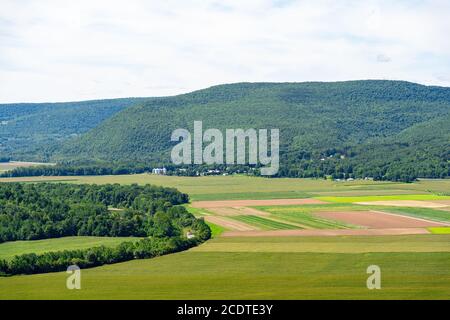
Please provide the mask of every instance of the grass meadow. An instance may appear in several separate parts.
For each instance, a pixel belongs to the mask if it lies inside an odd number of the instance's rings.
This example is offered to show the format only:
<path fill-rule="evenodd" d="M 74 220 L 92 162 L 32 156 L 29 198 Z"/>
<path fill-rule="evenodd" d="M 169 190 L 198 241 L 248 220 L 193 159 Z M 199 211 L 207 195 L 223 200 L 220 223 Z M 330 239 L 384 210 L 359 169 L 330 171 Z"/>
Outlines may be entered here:
<path fill-rule="evenodd" d="M 76 236 L 72 237 L 68 237 L 28 241 L 17 241 L 2 243 L 0 243 L 0 259 L 10 260 L 15 255 L 32 253 L 41 254 L 46 252 L 57 251 L 83 249 L 104 245 L 113 247 L 125 241 L 132 241 L 138 239 L 131 237 L 102 237 L 80 236 Z"/>
<path fill-rule="evenodd" d="M 282 222 L 264 218 L 259 216 L 249 215 L 242 215 L 237 216 L 231 216 L 230 218 L 240 221 L 241 221 L 250 225 L 255 226 L 263 230 L 279 230 L 300 229 L 298 228 L 300 227 L 289 224 Z"/>
<path fill-rule="evenodd" d="M 208 200 L 258 199 L 295 198 L 313 197 L 344 196 L 350 197 L 355 196 L 422 194 L 447 194 L 450 189 L 450 179 L 423 180 L 413 183 L 390 182 L 365 180 L 343 181 L 334 181 L 318 179 L 270 178 L 245 176 L 241 175 L 222 176 L 189 177 L 167 176 L 144 174 L 136 174 L 134 175 L 102 176 L 47 177 L 1 178 L 0 182 L 16 181 L 37 182 L 42 181 L 76 183 L 94 183 L 99 184 L 112 183 L 129 184 L 133 183 L 142 184 L 153 184 L 176 188 L 183 192 L 188 193 L 192 201 Z"/>
<path fill-rule="evenodd" d="M 432 228 L 428 228 L 432 234 L 450 234 L 450 227 L 430 227 Z"/>
<path fill-rule="evenodd" d="M 63 272 L 43 274 L 0 277 L 0 299 L 448 299 L 450 295 L 450 235 L 447 228 L 429 228 L 433 234 L 423 235 L 378 236 L 302 237 L 220 237 L 225 228 L 209 223 L 214 238 L 199 246 L 186 251 L 155 258 L 131 261 L 82 270 L 81 290 L 66 290 L 67 273 Z M 48 181 L 74 183 L 124 183 L 153 184 L 174 187 L 189 194 L 192 200 L 261 199 L 310 197 L 326 197 L 328 204 L 296 206 L 257 207 L 271 213 L 271 217 L 257 217 L 245 222 L 269 229 L 281 229 L 291 224 L 319 228 L 347 228 L 352 226 L 334 224 L 330 226 L 328 221 L 312 217 L 311 212 L 324 211 L 379 210 L 432 219 L 449 221 L 450 212 L 437 209 L 355 205 L 348 199 L 358 197 L 356 201 L 367 201 L 375 196 L 387 196 L 399 199 L 429 200 L 449 195 L 450 180 L 423 180 L 413 183 L 358 181 L 343 182 L 308 179 L 272 179 L 241 176 L 195 177 L 196 178 L 143 175 L 76 177 L 43 177 L 8 179 L 0 179 L 0 182 L 17 181 Z M 125 239 L 117 238 L 75 237 L 34 241 L 23 241 L 0 244 L 0 258 L 9 259 L 15 254 L 91 247 L 99 245 L 115 245 Z M 375 264 L 381 268 L 382 290 L 366 289 L 367 267 Z M 188 207 L 197 216 L 210 214 L 207 210 Z"/>
<path fill-rule="evenodd" d="M 304 238 L 291 237 L 279 238 L 216 238 L 196 248 L 183 252 L 145 260 L 137 260 L 83 270 L 81 290 L 68 290 L 65 286 L 67 276 L 65 272 L 0 278 L 0 299 L 177 299 L 448 299 L 450 292 L 450 235 L 419 235 L 421 236 Z M 380 266 L 382 277 L 382 290 L 370 290 L 366 289 L 367 267 L 374 264 Z"/>

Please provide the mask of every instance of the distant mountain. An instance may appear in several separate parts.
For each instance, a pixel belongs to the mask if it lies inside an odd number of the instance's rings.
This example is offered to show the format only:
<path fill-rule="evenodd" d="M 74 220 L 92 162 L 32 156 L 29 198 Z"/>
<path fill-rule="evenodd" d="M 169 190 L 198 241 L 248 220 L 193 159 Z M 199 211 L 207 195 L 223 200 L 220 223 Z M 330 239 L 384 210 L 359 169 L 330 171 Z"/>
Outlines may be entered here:
<path fill-rule="evenodd" d="M 72 126 L 87 132 L 53 147 L 48 154 L 52 161 L 101 161 L 108 163 L 170 163 L 170 151 L 174 144 L 169 140 L 173 129 L 186 128 L 192 132 L 194 120 L 202 120 L 204 128 L 232 129 L 237 128 L 280 128 L 281 167 L 279 174 L 283 176 L 304 177 L 331 175 L 335 177 L 372 177 L 382 179 L 410 181 L 416 177 L 446 177 L 450 175 L 450 88 L 427 86 L 401 81 L 366 80 L 327 83 L 319 82 L 291 83 L 241 83 L 222 85 L 177 96 L 132 101 L 126 100 L 128 107 L 120 105 L 118 113 L 111 112 L 98 117 L 97 125 L 76 120 L 77 112 L 70 112 L 72 116 L 57 118 L 80 123 Z M 53 133 L 63 132 L 67 135 L 75 131 L 62 124 Z M 36 132 L 35 126 L 43 126 L 39 121 L 28 129 Z"/>
<path fill-rule="evenodd" d="M 116 99 L 61 103 L 34 103 L 0 104 L 0 155 L 5 156 L 12 156 L 25 160 L 36 159 L 45 160 L 51 150 L 55 147 L 56 143 L 66 139 L 83 133 L 93 128 L 112 115 L 144 99 L 140 98 L 127 98 L 125 99 Z"/>

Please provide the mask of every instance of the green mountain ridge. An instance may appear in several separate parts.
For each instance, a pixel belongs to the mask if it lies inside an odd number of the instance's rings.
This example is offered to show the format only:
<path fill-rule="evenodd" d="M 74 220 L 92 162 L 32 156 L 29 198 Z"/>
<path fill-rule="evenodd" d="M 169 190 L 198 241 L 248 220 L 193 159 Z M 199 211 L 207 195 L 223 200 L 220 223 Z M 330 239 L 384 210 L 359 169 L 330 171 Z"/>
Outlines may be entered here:
<path fill-rule="evenodd" d="M 32 160 L 46 160 L 45 158 L 57 144 L 69 138 L 83 133 L 93 128 L 112 115 L 144 99 L 142 98 L 124 98 L 120 99 L 112 99 L 57 103 L 22 103 L 0 104 L 0 156 L 12 156 L 19 159 Z"/>
<path fill-rule="evenodd" d="M 335 177 L 370 177 L 395 180 L 410 180 L 416 177 L 446 177 L 450 175 L 450 88 L 423 85 L 402 81 L 372 80 L 338 82 L 270 83 L 240 83 L 220 85 L 176 96 L 144 99 L 120 110 L 79 136 L 66 140 L 54 147 L 49 154 L 49 159 L 56 161 L 90 161 L 170 164 L 170 152 L 175 143 L 170 141 L 171 132 L 178 128 L 185 128 L 193 132 L 193 123 L 197 120 L 203 121 L 203 129 L 216 128 L 221 130 L 239 128 L 280 128 L 280 176 L 309 177 L 331 175 Z"/>

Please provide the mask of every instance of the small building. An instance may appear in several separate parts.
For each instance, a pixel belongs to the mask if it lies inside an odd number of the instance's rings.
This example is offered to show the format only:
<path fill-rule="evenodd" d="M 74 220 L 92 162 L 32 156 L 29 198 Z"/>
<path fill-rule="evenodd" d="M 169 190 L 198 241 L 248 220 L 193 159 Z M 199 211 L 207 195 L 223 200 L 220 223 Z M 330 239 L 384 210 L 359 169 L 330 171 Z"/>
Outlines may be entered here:
<path fill-rule="evenodd" d="M 162 168 L 153 168 L 152 170 L 152 174 L 161 175 L 166 175 L 167 171 L 168 170 L 164 167 Z"/>
<path fill-rule="evenodd" d="M 195 235 L 189 231 L 188 231 L 186 235 L 187 239 L 190 239 L 195 238 Z"/>

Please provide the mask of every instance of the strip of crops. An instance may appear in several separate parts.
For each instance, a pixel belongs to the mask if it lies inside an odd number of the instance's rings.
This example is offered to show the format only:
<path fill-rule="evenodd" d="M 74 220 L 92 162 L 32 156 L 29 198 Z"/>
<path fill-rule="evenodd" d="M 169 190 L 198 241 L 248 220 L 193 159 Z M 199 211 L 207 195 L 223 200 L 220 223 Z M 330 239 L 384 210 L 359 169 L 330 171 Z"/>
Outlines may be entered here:
<path fill-rule="evenodd" d="M 299 227 L 281 222 L 276 221 L 263 218 L 258 216 L 250 215 L 243 215 L 241 216 L 234 216 L 233 218 L 240 221 L 268 230 L 279 230 L 300 229 Z"/>
<path fill-rule="evenodd" d="M 296 223 L 303 225 L 303 226 L 315 229 L 344 229 L 351 228 L 351 226 L 335 221 L 325 219 L 317 217 L 309 213 L 303 212 L 284 212 L 281 214 L 277 214 L 277 217 Z"/>

